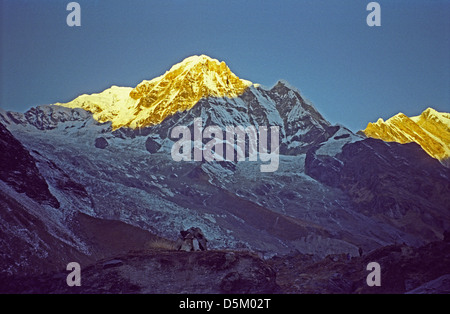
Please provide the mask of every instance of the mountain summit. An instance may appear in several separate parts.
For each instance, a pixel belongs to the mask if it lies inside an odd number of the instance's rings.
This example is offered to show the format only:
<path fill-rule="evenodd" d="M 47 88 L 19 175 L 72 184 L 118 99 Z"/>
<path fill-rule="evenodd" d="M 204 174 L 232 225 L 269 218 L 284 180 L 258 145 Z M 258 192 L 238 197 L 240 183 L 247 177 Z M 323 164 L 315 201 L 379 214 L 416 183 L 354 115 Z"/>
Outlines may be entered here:
<path fill-rule="evenodd" d="M 366 136 L 392 142 L 397 142 L 402 144 L 412 142 L 416 142 L 431 156 L 442 161 L 450 158 L 450 114 L 439 112 L 431 108 L 427 108 L 421 115 L 410 118 L 404 114 L 400 113 L 385 121 L 381 118 L 375 123 L 369 123 L 364 131 Z"/>
<path fill-rule="evenodd" d="M 68 103 L 57 103 L 56 105 L 72 108 L 82 108 L 93 113 L 95 119 L 100 122 L 106 122 L 111 121 L 113 128 L 128 127 L 134 129 L 159 124 L 166 118 L 180 111 L 190 110 L 201 98 L 214 97 L 225 97 L 232 98 L 240 96 L 253 82 L 241 79 L 234 74 L 225 63 L 204 55 L 188 57 L 174 66 L 164 74 L 149 81 L 145 80 L 134 88 L 114 86 L 98 94 L 83 95 Z"/>

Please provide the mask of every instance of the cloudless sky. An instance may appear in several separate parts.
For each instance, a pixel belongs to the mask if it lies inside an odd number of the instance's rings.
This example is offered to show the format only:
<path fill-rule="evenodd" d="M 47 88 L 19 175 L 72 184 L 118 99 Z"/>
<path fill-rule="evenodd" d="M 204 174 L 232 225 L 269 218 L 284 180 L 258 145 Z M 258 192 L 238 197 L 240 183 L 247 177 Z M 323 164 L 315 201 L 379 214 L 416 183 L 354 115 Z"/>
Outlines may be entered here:
<path fill-rule="evenodd" d="M 81 12 L 81 27 L 69 27 L 66 23 L 68 0 L 1 0 L 1 49 L 0 108 L 23 112 L 34 106 L 69 101 L 81 94 L 100 92 L 113 85 L 134 87 L 143 80 L 161 75 L 173 65 L 194 54 L 205 54 L 227 63 L 231 70 L 240 77 L 270 87 L 280 79 L 285 79 L 300 90 L 330 122 L 343 124 L 354 131 L 365 128 L 368 122 L 376 121 L 380 117 L 386 119 L 400 112 L 411 116 L 419 114 L 429 106 L 441 111 L 450 112 L 450 0 L 394 0 L 378 1 L 381 7 L 381 27 L 369 27 L 366 23 L 368 0 L 127 0 L 80 0 Z"/>

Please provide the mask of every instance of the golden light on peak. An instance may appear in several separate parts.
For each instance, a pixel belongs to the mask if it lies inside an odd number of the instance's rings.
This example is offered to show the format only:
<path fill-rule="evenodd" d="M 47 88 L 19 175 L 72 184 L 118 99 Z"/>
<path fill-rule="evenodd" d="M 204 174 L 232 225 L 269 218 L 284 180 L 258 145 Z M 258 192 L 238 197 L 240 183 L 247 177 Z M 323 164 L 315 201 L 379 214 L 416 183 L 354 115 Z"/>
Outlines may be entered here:
<path fill-rule="evenodd" d="M 181 62 L 173 66 L 164 74 L 149 81 L 143 81 L 134 88 L 114 87 L 98 94 L 88 95 L 83 95 L 71 102 L 64 104 L 57 104 L 65 107 L 76 108 L 80 107 L 93 113 L 95 119 L 101 122 L 111 121 L 114 129 L 122 127 L 138 128 L 158 124 L 168 117 L 180 111 L 190 110 L 201 98 L 214 97 L 224 97 L 233 98 L 242 95 L 247 88 L 251 86 L 252 82 L 241 79 L 234 74 L 225 63 L 204 55 L 188 57 Z"/>
<path fill-rule="evenodd" d="M 411 118 L 402 113 L 396 115 L 384 122 L 381 118 L 375 123 L 369 123 L 364 131 L 366 136 L 379 139 L 390 142 L 397 142 L 402 144 L 406 143 L 415 142 L 421 146 L 430 156 L 440 160 L 445 160 L 450 158 L 450 114 L 439 112 L 431 108 L 427 108 L 422 114 Z"/>

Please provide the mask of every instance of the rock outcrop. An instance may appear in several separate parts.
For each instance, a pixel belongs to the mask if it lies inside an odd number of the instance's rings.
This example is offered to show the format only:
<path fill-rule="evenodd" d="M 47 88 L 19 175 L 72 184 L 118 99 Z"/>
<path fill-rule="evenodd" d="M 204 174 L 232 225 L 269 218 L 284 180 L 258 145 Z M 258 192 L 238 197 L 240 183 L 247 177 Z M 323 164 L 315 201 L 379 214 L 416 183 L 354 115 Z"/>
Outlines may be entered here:
<path fill-rule="evenodd" d="M 23 145 L 8 131 L 4 125 L 0 123 L 0 179 L 10 185 L 19 193 L 24 193 L 31 198 L 42 204 L 46 204 L 58 208 L 60 205 L 57 199 L 53 196 L 49 190 L 48 184 L 37 168 L 35 159 Z"/>

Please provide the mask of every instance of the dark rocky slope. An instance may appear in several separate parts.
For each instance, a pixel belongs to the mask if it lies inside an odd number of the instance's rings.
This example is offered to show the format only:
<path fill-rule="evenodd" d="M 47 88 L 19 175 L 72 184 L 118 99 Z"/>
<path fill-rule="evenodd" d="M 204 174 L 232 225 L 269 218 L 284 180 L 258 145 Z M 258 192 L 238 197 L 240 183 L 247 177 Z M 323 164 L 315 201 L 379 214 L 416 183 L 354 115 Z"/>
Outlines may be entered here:
<path fill-rule="evenodd" d="M 276 283 L 276 274 L 268 264 L 253 254 L 244 252 L 220 251 L 190 252 L 159 250 L 148 250 L 134 252 L 103 260 L 86 267 L 81 266 L 81 287 L 69 287 L 66 283 L 66 277 L 70 271 L 28 278 L 4 279 L 0 292 L 15 293 L 81 293 L 85 294 L 110 293 L 149 293 L 153 294 L 186 293 L 196 294 L 201 293 L 244 293 L 248 294 L 263 293 L 275 293 L 280 291 Z"/>
<path fill-rule="evenodd" d="M 41 204 L 46 204 L 58 208 L 60 205 L 58 201 L 50 192 L 47 183 L 44 178 L 40 173 L 36 165 L 36 161 L 27 150 L 10 132 L 4 125 L 0 123 L 0 180 L 4 181 L 14 188 L 18 193 L 24 193 Z"/>

